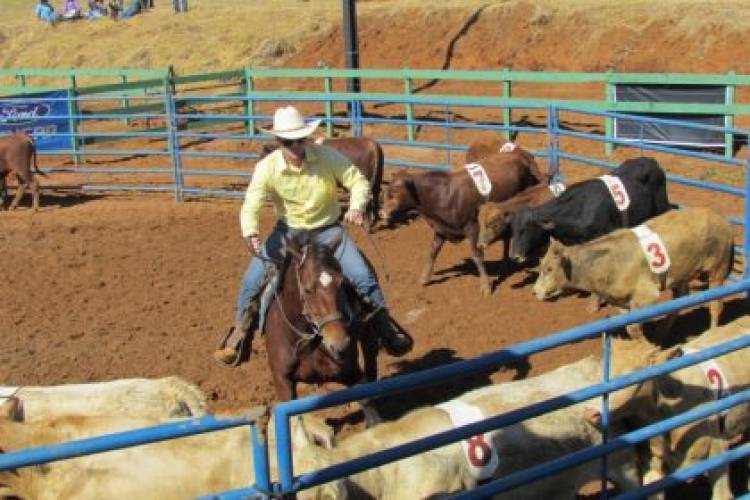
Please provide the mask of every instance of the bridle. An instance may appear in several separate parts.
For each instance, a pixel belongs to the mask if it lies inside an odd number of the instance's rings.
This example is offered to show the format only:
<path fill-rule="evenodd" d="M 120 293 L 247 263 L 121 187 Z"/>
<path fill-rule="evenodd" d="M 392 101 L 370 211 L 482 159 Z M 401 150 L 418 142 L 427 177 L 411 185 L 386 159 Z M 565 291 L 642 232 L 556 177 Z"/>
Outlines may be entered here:
<path fill-rule="evenodd" d="M 312 333 L 299 329 L 292 323 L 283 307 L 283 303 L 277 289 L 274 289 L 274 298 L 283 320 L 287 327 L 297 335 L 298 339 L 295 345 L 295 357 L 303 346 L 312 342 L 317 338 L 323 339 L 322 330 L 327 324 L 344 319 L 344 315 L 338 310 L 319 319 L 312 314 L 309 302 L 306 296 L 300 275 L 300 270 L 304 264 L 307 257 L 310 246 L 308 245 L 304 247 L 302 255 L 299 261 L 294 267 L 295 277 L 298 287 L 299 297 L 303 307 L 302 315 L 307 323 L 312 327 Z M 256 257 L 267 263 L 271 264 L 279 270 L 283 262 L 277 259 L 272 259 L 256 254 Z M 330 349 L 323 343 L 323 348 L 327 351 Z"/>

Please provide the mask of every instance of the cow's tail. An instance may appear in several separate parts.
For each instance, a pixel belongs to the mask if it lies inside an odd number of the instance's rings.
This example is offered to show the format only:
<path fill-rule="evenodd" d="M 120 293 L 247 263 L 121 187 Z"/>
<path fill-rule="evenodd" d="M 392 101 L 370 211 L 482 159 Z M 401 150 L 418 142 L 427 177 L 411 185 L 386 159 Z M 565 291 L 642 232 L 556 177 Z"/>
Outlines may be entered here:
<path fill-rule="evenodd" d="M 28 136 L 29 145 L 30 145 L 31 154 L 33 158 L 33 166 L 34 172 L 44 177 L 48 176 L 44 172 L 39 169 L 37 161 L 37 149 L 34 140 L 31 136 Z"/>

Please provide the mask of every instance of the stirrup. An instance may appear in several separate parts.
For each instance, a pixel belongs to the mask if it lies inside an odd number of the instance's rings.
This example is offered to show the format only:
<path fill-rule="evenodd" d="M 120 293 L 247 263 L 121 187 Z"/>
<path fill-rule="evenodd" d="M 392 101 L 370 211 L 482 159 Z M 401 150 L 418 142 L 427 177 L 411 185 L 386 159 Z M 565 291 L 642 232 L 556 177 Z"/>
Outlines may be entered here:
<path fill-rule="evenodd" d="M 235 367 L 241 364 L 242 358 L 246 348 L 247 341 L 250 336 L 249 332 L 247 330 L 237 343 L 236 347 L 232 346 L 236 353 L 235 357 L 230 363 L 221 362 L 229 366 Z M 234 324 L 221 340 L 215 350 L 216 351 L 227 348 L 227 343 L 230 338 L 236 331 L 236 327 Z"/>

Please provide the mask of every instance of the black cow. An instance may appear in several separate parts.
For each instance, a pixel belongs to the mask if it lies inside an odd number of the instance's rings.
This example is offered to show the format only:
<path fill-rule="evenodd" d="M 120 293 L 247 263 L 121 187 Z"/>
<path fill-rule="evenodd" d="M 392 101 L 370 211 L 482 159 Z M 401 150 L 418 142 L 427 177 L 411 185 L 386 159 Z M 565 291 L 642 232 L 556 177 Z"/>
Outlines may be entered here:
<path fill-rule="evenodd" d="M 655 160 L 643 157 L 624 161 L 612 174 L 620 179 L 630 199 L 630 206 L 622 213 L 617 207 L 606 185 L 599 179 L 590 179 L 571 185 L 561 195 L 538 207 L 521 209 L 511 216 L 512 239 L 510 256 L 520 263 L 544 250 L 551 236 L 565 245 L 580 244 L 604 235 L 615 229 L 639 225 L 648 219 L 670 210 L 666 188 L 666 175 Z"/>

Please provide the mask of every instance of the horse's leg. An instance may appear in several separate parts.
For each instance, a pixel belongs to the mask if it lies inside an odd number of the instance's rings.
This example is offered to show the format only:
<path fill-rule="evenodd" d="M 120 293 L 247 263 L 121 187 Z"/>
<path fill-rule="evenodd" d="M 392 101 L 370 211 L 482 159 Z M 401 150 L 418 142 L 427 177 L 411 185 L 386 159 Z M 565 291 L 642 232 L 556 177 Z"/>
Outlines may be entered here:
<path fill-rule="evenodd" d="M 428 256 L 428 261 L 424 269 L 420 279 L 420 284 L 424 286 L 424 285 L 428 284 L 432 275 L 436 258 L 443 246 L 445 241 L 445 237 L 439 233 L 435 233 Z"/>
<path fill-rule="evenodd" d="M 469 241 L 470 249 L 472 254 L 472 258 L 478 270 L 480 277 L 480 291 L 483 296 L 489 296 L 491 293 L 491 288 L 489 278 L 484 265 L 483 258 L 483 251 L 478 248 L 478 240 L 479 230 L 478 223 L 474 220 L 466 230 L 466 235 Z"/>

